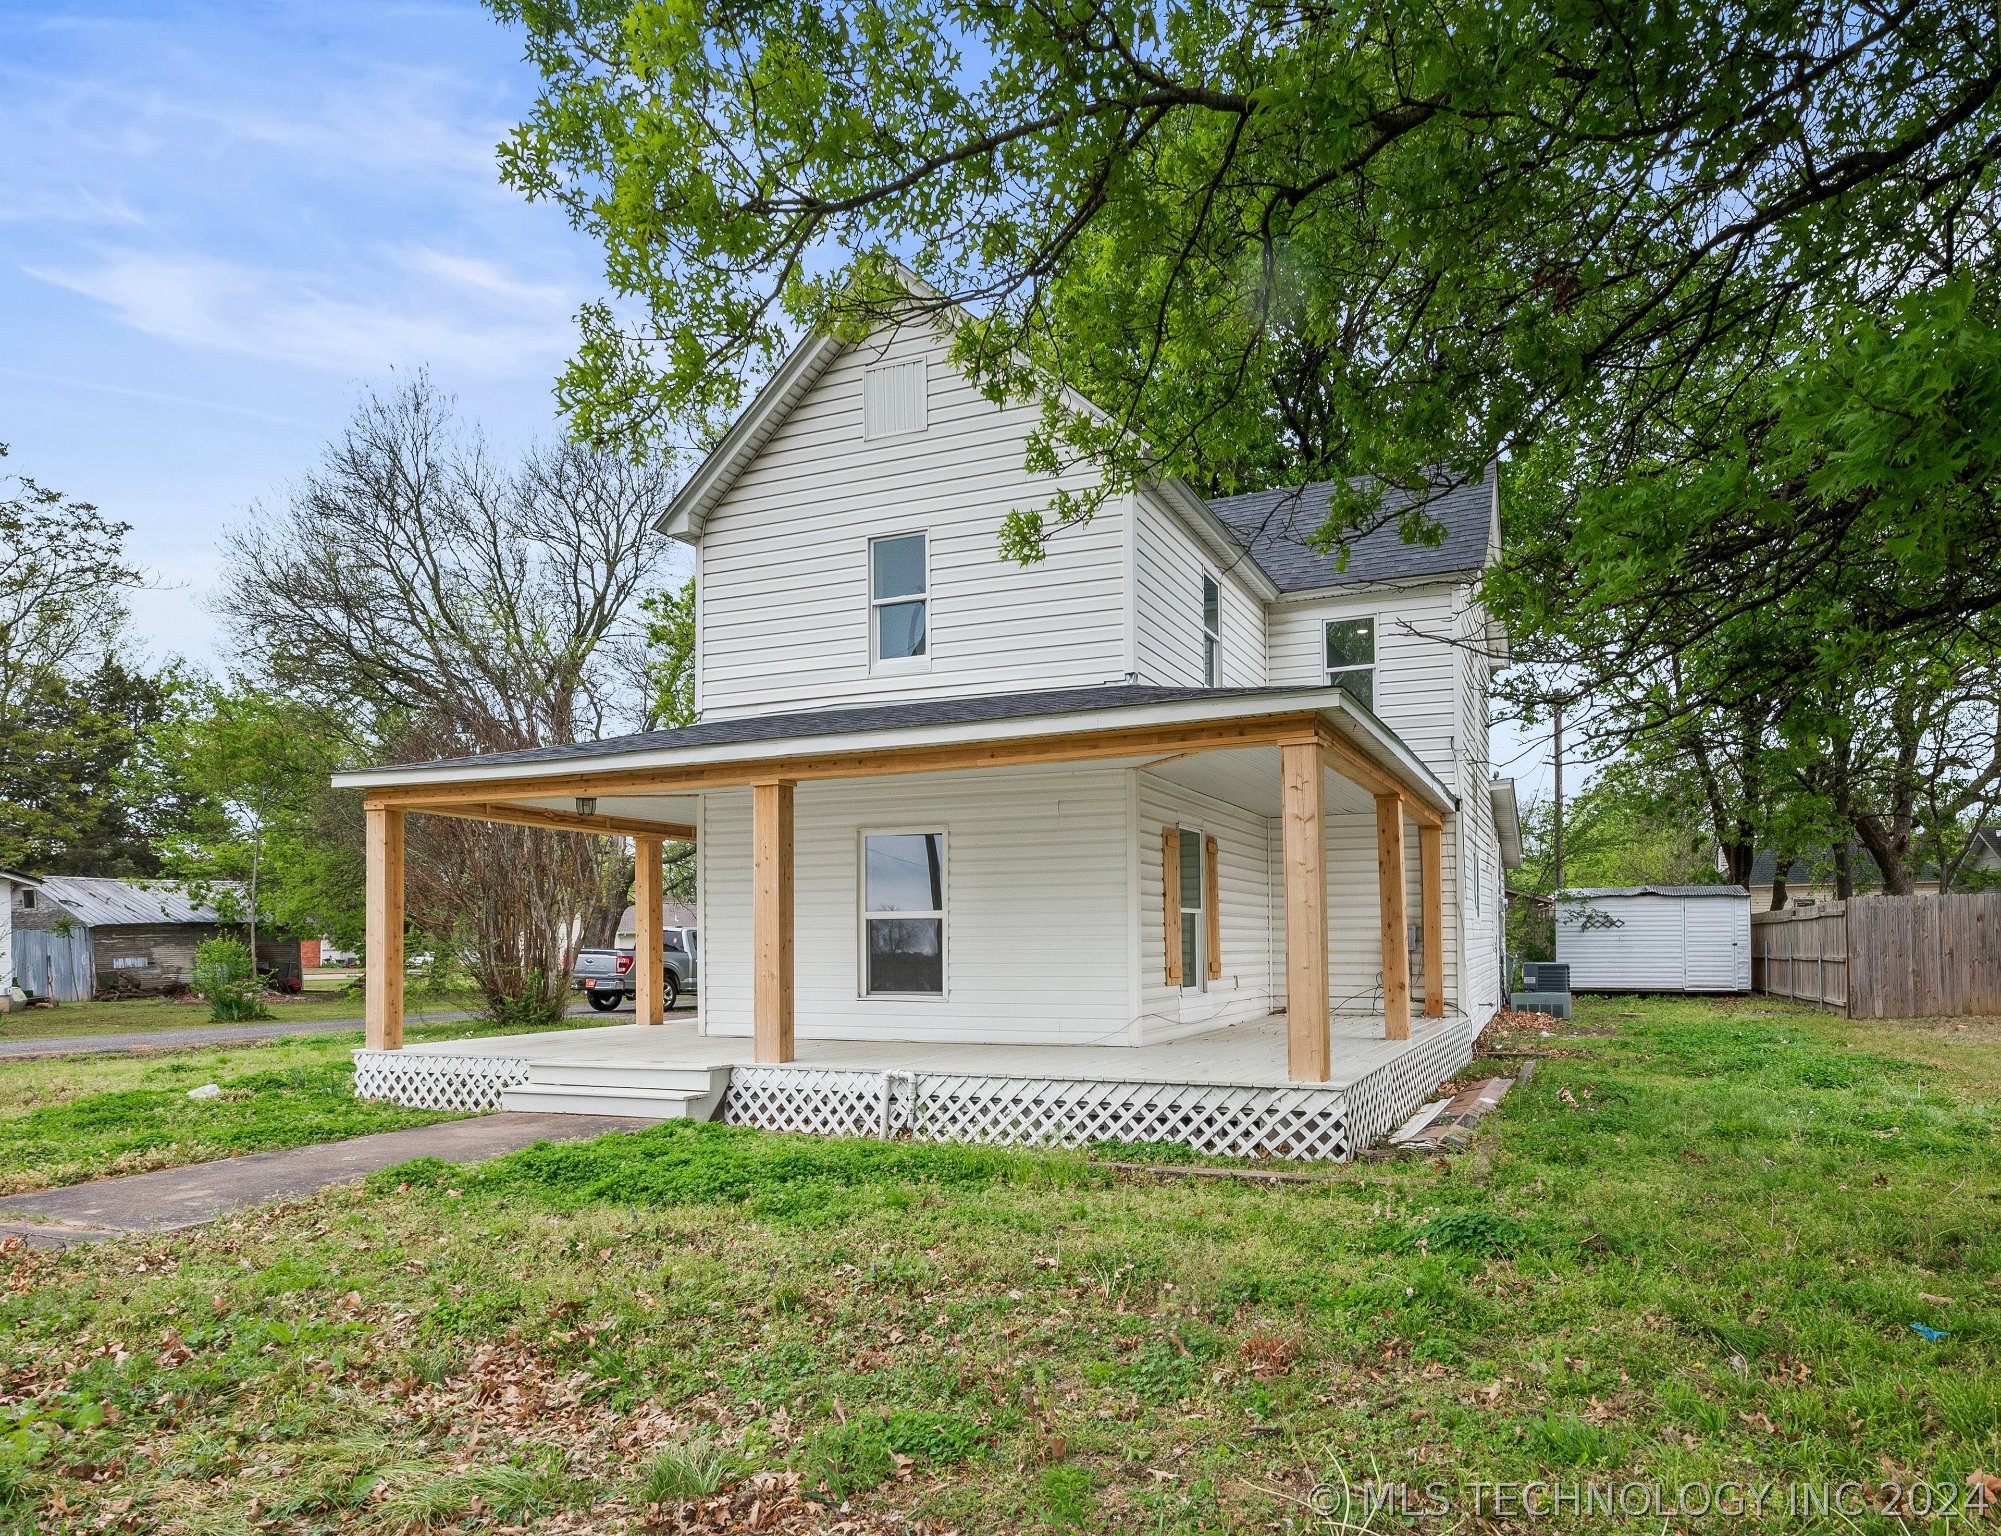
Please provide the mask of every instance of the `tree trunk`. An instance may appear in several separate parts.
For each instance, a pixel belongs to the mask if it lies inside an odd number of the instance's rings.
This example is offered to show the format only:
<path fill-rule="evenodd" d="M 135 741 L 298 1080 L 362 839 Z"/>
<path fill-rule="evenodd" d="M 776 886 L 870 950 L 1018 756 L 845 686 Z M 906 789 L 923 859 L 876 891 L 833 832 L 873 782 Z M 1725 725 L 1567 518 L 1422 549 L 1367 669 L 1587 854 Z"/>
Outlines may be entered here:
<path fill-rule="evenodd" d="M 259 879 L 261 864 L 262 829 L 260 821 L 253 835 L 252 862 L 249 886 L 248 927 L 251 974 L 261 992 L 262 982 L 257 959 Z"/>
<path fill-rule="evenodd" d="M 1881 873 L 1883 892 L 1892 895 L 1908 895 L 1913 894 L 1915 882 L 1909 859 L 1909 821 L 1900 815 L 1887 821 L 1872 812 L 1853 817 L 1854 830 Z"/>
<path fill-rule="evenodd" d="M 1793 856 L 1789 850 L 1781 848 L 1775 851 L 1775 865 L 1771 889 L 1771 898 L 1769 910 L 1776 912 L 1785 909 L 1789 900 L 1788 875 Z"/>
<path fill-rule="evenodd" d="M 1844 838 L 1838 840 L 1833 851 L 1836 899 L 1845 901 L 1853 895 L 1853 883 L 1849 843 Z"/>

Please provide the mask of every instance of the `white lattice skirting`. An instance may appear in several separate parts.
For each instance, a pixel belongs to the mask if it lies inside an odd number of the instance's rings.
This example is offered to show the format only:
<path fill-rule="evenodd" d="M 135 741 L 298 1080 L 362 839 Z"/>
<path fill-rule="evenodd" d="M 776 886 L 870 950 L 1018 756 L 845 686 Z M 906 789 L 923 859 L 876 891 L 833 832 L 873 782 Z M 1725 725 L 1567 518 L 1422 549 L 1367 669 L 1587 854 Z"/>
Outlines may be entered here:
<path fill-rule="evenodd" d="M 907 1136 L 932 1141 L 1076 1147 L 1096 1142 L 1177 1142 L 1205 1155 L 1347 1160 L 1398 1125 L 1439 1082 L 1469 1061 L 1473 1029 L 1460 1025 L 1422 1042 L 1381 1069 L 1344 1088 L 1264 1087 L 1187 1083 L 1149 1083 L 793 1067 L 735 1067 L 723 1102 L 722 1118 L 731 1124 L 825 1135 Z"/>
<path fill-rule="evenodd" d="M 735 1066 L 720 1112 L 727 1123 L 822 1135 L 903 1137 L 945 1142 L 1076 1147 L 1096 1142 L 1176 1142 L 1208 1155 L 1329 1160 L 1349 1159 L 1399 1125 L 1437 1084 L 1470 1061 L 1474 1028 L 1461 1022 L 1415 1044 L 1392 1061 L 1343 1088 L 1166 1083 L 782 1066 Z M 481 1111 L 497 1107 L 503 1089 L 529 1078 L 529 1059 L 362 1050 L 355 1051 L 357 1096 L 418 1108 Z"/>
<path fill-rule="evenodd" d="M 526 1058 L 436 1055 L 364 1049 L 354 1051 L 356 1098 L 382 1100 L 411 1108 L 474 1111 L 495 1109 L 504 1088 L 527 1080 L 530 1064 Z"/>

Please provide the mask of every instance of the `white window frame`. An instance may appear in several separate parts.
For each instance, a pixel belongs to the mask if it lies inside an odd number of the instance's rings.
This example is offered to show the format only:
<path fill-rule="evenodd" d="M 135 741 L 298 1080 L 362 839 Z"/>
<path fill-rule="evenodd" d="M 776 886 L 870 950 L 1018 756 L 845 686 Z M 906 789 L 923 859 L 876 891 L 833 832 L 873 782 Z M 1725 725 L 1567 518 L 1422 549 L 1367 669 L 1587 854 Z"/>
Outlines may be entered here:
<path fill-rule="evenodd" d="M 857 997 L 863 1000 L 884 999 L 941 1003 L 949 1000 L 951 989 L 950 854 L 951 837 L 947 828 L 939 823 L 864 827 L 857 832 Z M 941 907 L 933 912 L 876 912 L 868 908 L 867 841 L 872 837 L 935 836 L 939 839 Z M 941 986 L 938 992 L 871 991 L 869 984 L 868 922 L 872 919 L 921 918 L 934 917 L 940 921 L 940 960 Z"/>
<path fill-rule="evenodd" d="M 1373 713 L 1380 700 L 1376 689 L 1379 667 L 1378 630 L 1377 616 L 1372 614 L 1346 616 L 1345 618 L 1325 618 L 1322 623 L 1321 655 L 1324 679 L 1328 686 L 1339 686 L 1338 679 L 1352 674 L 1367 673 L 1369 677 L 1369 698 L 1365 706 Z M 1328 632 L 1337 626 L 1357 624 L 1367 619 L 1371 626 L 1371 660 L 1367 665 L 1355 664 L 1336 667 L 1326 663 Z"/>
<path fill-rule="evenodd" d="M 931 591 L 929 557 L 930 545 L 928 529 L 918 528 L 872 536 L 866 541 L 865 554 L 867 590 L 869 600 L 868 637 L 869 671 L 874 674 L 921 673 L 931 669 L 934 635 L 930 612 Z M 913 537 L 923 540 L 923 586 L 920 593 L 878 598 L 874 586 L 874 549 L 878 544 Z M 884 606 L 914 602 L 921 602 L 924 608 L 925 648 L 921 656 L 883 658 L 880 654 L 879 614 Z"/>
<path fill-rule="evenodd" d="M 1222 621 L 1222 584 L 1219 577 L 1206 572 L 1202 576 L 1202 603 L 1200 617 L 1203 640 L 1203 686 L 1208 687 L 1221 687 L 1222 657 L 1221 631 Z M 1214 626 L 1210 625 L 1207 609 L 1209 593 L 1212 587 L 1216 595 L 1216 618 Z"/>
<path fill-rule="evenodd" d="M 1185 891 L 1177 891 L 1178 916 L 1184 927 L 1191 913 L 1195 919 L 1192 964 L 1181 948 L 1181 934 L 1178 930 L 1173 939 L 1177 953 L 1182 955 L 1183 973 L 1180 990 L 1206 992 L 1208 976 L 1207 934 L 1208 930 L 1206 901 L 1209 882 L 1208 872 L 1203 862 L 1207 857 L 1205 836 L 1201 828 L 1177 824 L 1179 835 L 1177 866 L 1187 858 L 1185 852 L 1191 838 L 1197 851 L 1198 867 L 1196 886 L 1196 905 L 1191 908 L 1185 904 Z M 1179 887 L 1181 881 L 1181 871 L 1178 866 L 1173 875 Z"/>

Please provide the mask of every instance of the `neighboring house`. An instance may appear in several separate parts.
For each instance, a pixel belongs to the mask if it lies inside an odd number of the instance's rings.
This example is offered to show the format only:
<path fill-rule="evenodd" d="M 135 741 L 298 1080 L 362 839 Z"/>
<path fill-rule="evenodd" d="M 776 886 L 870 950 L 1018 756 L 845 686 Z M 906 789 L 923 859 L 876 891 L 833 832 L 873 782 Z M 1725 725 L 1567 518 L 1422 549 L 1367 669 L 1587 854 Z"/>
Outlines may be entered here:
<path fill-rule="evenodd" d="M 13 993 L 21 989 L 15 972 L 15 953 L 13 939 L 14 909 L 22 891 L 33 889 L 33 881 L 29 876 L 0 868 L 0 1013 L 7 1012 L 13 1005 Z"/>
<path fill-rule="evenodd" d="M 1390 526 L 1359 539 L 1344 569 L 1307 543 L 1327 512 L 1327 486 L 1207 500 L 1173 479 L 1114 496 L 1028 567 L 997 554 L 1002 516 L 1096 484 L 1088 467 L 1045 478 L 1022 467 L 1035 407 L 996 408 L 954 371 L 944 336 L 914 324 L 854 345 L 814 338 L 797 350 L 677 495 L 662 525 L 694 552 L 697 725 L 616 740 L 339 775 L 369 797 L 371 1047 L 399 1045 L 402 817 L 425 812 L 634 835 L 641 852 L 640 906 L 656 901 L 659 838 L 694 841 L 705 978 L 697 1020 L 631 1049 L 653 1063 L 716 1070 L 725 1117 L 806 1128 L 893 1128 L 1002 1140 L 1145 1136 L 1305 1155 L 1343 1155 L 1385 1130 L 1458 1065 L 1501 1000 L 1502 877 L 1495 799 L 1514 833 L 1512 787 L 1491 781 L 1487 698 L 1506 646 L 1475 594 L 1499 541 L 1496 479 L 1442 491 L 1429 506 L 1444 541 L 1406 546 Z M 422 1102 L 479 1103 L 478 1071 L 552 1073 L 556 1043 L 513 1040 L 472 1067 L 479 1043 L 363 1056 L 362 1089 Z M 625 1087 L 600 1074 L 597 1105 L 644 1106 L 639 1070 Z M 600 1056 L 639 1035 L 583 1030 Z"/>
<path fill-rule="evenodd" d="M 686 902 L 668 900 L 663 903 L 659 926 L 664 929 L 683 929 L 697 926 L 697 919 L 694 907 Z M 637 908 L 629 905 L 624 911 L 619 921 L 615 938 L 615 947 L 622 949 L 636 949 L 638 929 Z"/>
<path fill-rule="evenodd" d="M 189 983 L 198 945 L 224 931 L 241 937 L 243 930 L 171 882 L 50 875 L 18 886 L 12 893 L 14 973 L 30 998 L 80 1002 L 96 996 L 155 993 Z M 297 990 L 301 979 L 298 942 L 259 935 L 258 964 L 282 990 Z"/>
<path fill-rule="evenodd" d="M 1833 850 L 1822 848 L 1791 860 L 1787 867 L 1786 898 L 1789 906 L 1836 900 L 1837 896 Z M 1747 886 L 1753 914 L 1771 910 L 1779 858 L 1772 849 L 1756 850 Z M 1870 894 L 1881 890 L 1880 870 L 1866 848 L 1858 842 L 1849 849 L 1852 894 Z M 1921 866 L 1913 883 L 1914 894 L 1934 894 L 1939 888 L 1935 870 L 1928 864 Z M 1978 867 L 1969 859 L 1968 870 Z M 1719 872 L 1724 872 L 1719 852 Z"/>

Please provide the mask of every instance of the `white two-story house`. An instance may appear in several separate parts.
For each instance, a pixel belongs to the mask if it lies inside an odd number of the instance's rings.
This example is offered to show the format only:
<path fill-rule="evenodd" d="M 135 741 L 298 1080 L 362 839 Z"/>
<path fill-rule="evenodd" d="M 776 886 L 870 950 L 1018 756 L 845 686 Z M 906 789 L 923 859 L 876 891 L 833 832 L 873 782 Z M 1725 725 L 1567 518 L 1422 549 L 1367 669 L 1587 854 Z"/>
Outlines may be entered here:
<path fill-rule="evenodd" d="M 697 582 L 697 724 L 625 739 L 343 775 L 367 793 L 370 861 L 369 1028 L 360 1088 L 409 1101 L 722 1116 L 771 1127 L 1011 1140 L 1169 1139 L 1219 1151 L 1343 1156 L 1388 1128 L 1465 1059 L 1501 999 L 1503 828 L 1512 828 L 1511 788 L 1489 773 L 1488 680 L 1505 653 L 1475 594 L 1499 539 L 1494 481 L 1447 490 L 1429 506 L 1444 542 L 1413 547 L 1388 528 L 1359 540 L 1343 569 L 1305 541 L 1327 514 L 1325 486 L 1207 500 L 1174 480 L 1112 498 L 1029 567 L 1000 557 L 996 532 L 1005 513 L 1093 483 L 1088 469 L 1045 480 L 1023 469 L 1035 409 L 995 407 L 954 370 L 940 334 L 914 323 L 853 346 L 815 338 L 797 350 L 678 494 L 665 527 L 693 550 Z M 642 947 L 634 1025 L 400 1051 L 401 826 L 409 814 L 457 815 L 630 836 L 637 847 L 639 932 L 653 931 L 661 839 L 695 842 L 703 950 L 696 1012 L 663 1020 L 657 975 Z"/>

